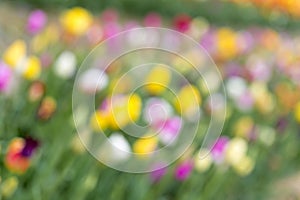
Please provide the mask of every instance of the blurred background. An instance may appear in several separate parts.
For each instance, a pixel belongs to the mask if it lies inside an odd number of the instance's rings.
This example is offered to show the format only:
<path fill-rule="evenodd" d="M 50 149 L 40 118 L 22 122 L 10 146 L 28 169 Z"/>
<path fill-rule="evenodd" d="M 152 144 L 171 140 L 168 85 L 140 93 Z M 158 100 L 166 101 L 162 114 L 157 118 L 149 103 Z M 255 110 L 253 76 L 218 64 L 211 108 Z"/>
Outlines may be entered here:
<path fill-rule="evenodd" d="M 177 200 L 192 199 L 202 200 L 217 199 L 300 199 L 300 142 L 300 41 L 300 0 L 163 0 L 151 1 L 129 0 L 74 1 L 45 0 L 0 0 L 0 168 L 0 199 L 141 199 Z M 220 97 L 217 108 L 226 109 L 226 120 L 220 137 L 206 149 L 201 148 L 213 109 L 210 96 L 202 79 L 193 76 L 193 70 L 185 63 L 173 56 L 166 56 L 175 68 L 187 78 L 191 85 L 179 84 L 177 101 L 166 89 L 157 85 L 170 85 L 175 81 L 171 72 L 160 66 L 151 69 L 146 79 L 155 83 L 135 92 L 133 97 L 126 93 L 134 83 L 127 79 L 118 90 L 118 97 L 112 96 L 112 90 L 123 73 L 130 68 L 130 62 L 139 58 L 134 56 L 114 61 L 106 70 L 102 67 L 87 72 L 80 78 L 79 89 L 87 95 L 96 90 L 96 110 L 88 119 L 88 125 L 94 135 L 103 131 L 113 145 L 137 154 L 151 156 L 152 152 L 173 140 L 181 141 L 180 137 L 190 130 L 182 131 L 184 126 L 194 115 L 193 110 L 200 109 L 200 127 L 191 146 L 172 164 L 144 174 L 136 174 L 117 171 L 101 163 L 89 153 L 79 139 L 72 115 L 72 94 L 76 73 L 83 61 L 93 48 L 103 41 L 123 31 L 141 27 L 160 27 L 172 29 L 191 37 L 205 49 L 220 71 L 227 95 L 225 103 Z M 152 131 L 160 128 L 160 135 L 152 138 L 133 138 L 126 135 L 122 128 L 127 127 L 132 121 L 149 126 Z M 126 162 L 126 156 L 115 153 L 110 145 L 102 144 L 99 153 L 117 162 Z M 187 52 L 189 58 L 194 59 L 203 56 Z M 153 109 L 152 105 L 159 105 L 166 113 Z M 98 85 L 96 74 L 104 76 Z M 108 106 L 108 100 L 115 101 L 115 106 Z M 101 60 L 96 65 L 101 65 Z"/>

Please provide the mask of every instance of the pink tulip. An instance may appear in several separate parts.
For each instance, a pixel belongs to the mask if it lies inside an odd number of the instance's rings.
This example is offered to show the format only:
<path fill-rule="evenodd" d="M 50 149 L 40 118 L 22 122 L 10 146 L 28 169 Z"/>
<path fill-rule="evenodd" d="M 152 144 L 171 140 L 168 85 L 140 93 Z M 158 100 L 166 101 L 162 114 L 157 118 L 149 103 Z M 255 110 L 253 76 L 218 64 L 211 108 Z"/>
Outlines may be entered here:
<path fill-rule="evenodd" d="M 28 18 L 27 25 L 27 31 L 31 34 L 36 34 L 41 31 L 44 27 L 47 21 L 47 17 L 45 13 L 41 10 L 36 10 L 32 12 L 31 12 Z"/>
<path fill-rule="evenodd" d="M 153 183 L 159 182 L 162 178 L 167 172 L 167 167 L 160 167 L 162 166 L 157 164 L 154 168 L 155 170 L 151 172 L 150 173 L 150 178 Z"/>
<path fill-rule="evenodd" d="M 177 140 L 175 139 L 177 139 L 181 129 L 181 118 L 179 117 L 173 117 L 166 120 L 167 121 L 162 121 L 157 124 L 157 130 L 159 130 L 159 137 L 162 142 L 167 145 L 167 144 L 171 144 Z"/>
<path fill-rule="evenodd" d="M 3 63 L 1 61 L 0 64 L 0 92 L 2 91 L 6 91 L 8 89 L 10 81 L 11 81 L 12 73 L 9 67 Z"/>
<path fill-rule="evenodd" d="M 151 13 L 147 15 L 144 20 L 144 25 L 147 27 L 160 27 L 161 25 L 161 19 L 160 15 L 159 15 L 155 13 Z"/>
<path fill-rule="evenodd" d="M 184 163 L 179 164 L 175 170 L 175 178 L 180 181 L 183 181 L 187 179 L 190 175 L 193 169 L 194 164 L 193 163 L 191 160 L 187 160 L 187 161 L 182 162 Z"/>
<path fill-rule="evenodd" d="M 229 141 L 228 137 L 223 136 L 219 138 L 218 138 L 214 145 L 212 146 L 211 153 L 213 158 L 216 163 L 220 163 L 223 162 L 225 154 L 226 147 Z"/>

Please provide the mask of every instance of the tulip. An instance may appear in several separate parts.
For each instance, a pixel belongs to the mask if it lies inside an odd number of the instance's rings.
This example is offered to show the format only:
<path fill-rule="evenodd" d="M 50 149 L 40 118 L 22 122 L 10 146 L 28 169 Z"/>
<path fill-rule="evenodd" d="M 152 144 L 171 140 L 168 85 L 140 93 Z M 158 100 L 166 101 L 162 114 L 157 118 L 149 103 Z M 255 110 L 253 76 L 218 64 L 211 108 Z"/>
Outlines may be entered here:
<path fill-rule="evenodd" d="M 151 94 L 156 95 L 160 94 L 165 91 L 165 90 L 168 86 L 169 83 L 171 79 L 171 74 L 170 70 L 165 67 L 158 65 L 151 70 L 146 78 L 145 84 L 147 84 L 145 87 L 147 91 Z"/>
<path fill-rule="evenodd" d="M 177 139 L 180 132 L 182 126 L 182 122 L 180 117 L 172 117 L 164 121 L 160 121 L 156 126 L 156 130 L 160 131 L 158 136 L 162 143 L 167 144 L 165 145 L 173 144 L 175 143 Z"/>
<path fill-rule="evenodd" d="M 130 144 L 128 142 L 124 136 L 119 133 L 113 133 L 108 139 L 110 144 L 110 148 L 108 150 L 108 154 L 110 155 L 110 159 L 111 159 L 115 161 L 123 161 L 129 158 L 131 150 Z"/>
<path fill-rule="evenodd" d="M 218 138 L 215 143 L 212 147 L 211 152 L 213 160 L 218 164 L 222 163 L 223 162 L 225 157 L 225 153 L 229 140 L 227 137 L 223 136 L 219 138 Z"/>
<path fill-rule="evenodd" d="M 148 27 L 160 27 L 161 25 L 161 19 L 160 15 L 159 15 L 155 13 L 150 13 L 145 17 L 144 22 L 145 26 Z"/>
<path fill-rule="evenodd" d="M 163 99 L 157 98 L 150 98 L 146 103 L 143 114 L 143 117 L 146 122 L 151 125 L 154 125 L 160 122 L 160 121 L 164 121 L 168 119 L 173 113 L 172 107 L 171 106 L 168 102 Z"/>
<path fill-rule="evenodd" d="M 92 15 L 86 9 L 79 7 L 75 7 L 73 8 L 68 10 L 64 12 L 61 16 L 60 20 L 63 27 L 65 31 L 73 35 L 78 36 L 85 34 L 87 30 L 88 30 L 92 23 L 93 19 Z"/>
<path fill-rule="evenodd" d="M 77 65 L 76 61 L 76 57 L 73 52 L 67 51 L 65 51 L 61 53 L 57 59 L 54 65 L 54 70 L 56 74 L 60 77 L 65 79 L 69 78 L 73 76 L 76 70 L 76 65 Z"/>
<path fill-rule="evenodd" d="M 186 160 L 188 161 L 185 161 L 181 163 L 176 167 L 175 172 L 175 178 L 180 181 L 183 181 L 187 179 L 190 175 L 193 169 L 194 165 L 194 163 L 190 160 Z"/>
<path fill-rule="evenodd" d="M 156 183 L 160 181 L 167 172 L 167 167 L 162 167 L 158 165 L 157 166 L 156 168 L 155 166 L 155 170 L 151 171 L 150 174 L 150 178 L 153 183 Z"/>
<path fill-rule="evenodd" d="M 29 57 L 26 64 L 25 69 L 23 72 L 23 75 L 26 79 L 31 80 L 37 79 L 40 75 L 41 71 L 41 65 L 40 61 L 37 57 L 33 56 L 32 56 L 30 57 Z"/>
<path fill-rule="evenodd" d="M 100 110 L 98 110 L 92 115 L 91 119 L 90 124 L 91 122 L 91 126 L 94 131 L 101 131 L 105 130 L 108 126 L 109 121 L 108 121 L 107 117 L 107 113 L 106 115 L 103 111 Z"/>
<path fill-rule="evenodd" d="M 27 23 L 27 31 L 32 34 L 35 34 L 41 31 L 44 27 L 47 21 L 47 17 L 45 13 L 41 10 L 36 10 L 32 12 L 31 12 L 28 18 Z"/>
<path fill-rule="evenodd" d="M 224 60 L 228 60 L 234 58 L 238 53 L 238 49 L 237 36 L 235 33 L 235 32 L 228 28 L 221 28 L 223 29 L 219 29 L 216 35 L 216 36 L 217 45 L 216 43 L 217 48 L 217 52 L 220 59 Z"/>
<path fill-rule="evenodd" d="M 106 73 L 99 69 L 93 68 L 94 69 L 90 69 L 84 72 L 79 79 L 79 86 L 81 90 L 87 93 L 91 93 L 92 94 L 99 91 L 103 90 L 108 84 L 109 80 L 109 78 Z"/>
<path fill-rule="evenodd" d="M 187 32 L 190 28 L 191 23 L 191 19 L 188 15 L 184 14 L 183 14 L 176 16 L 174 20 L 174 26 L 177 31 L 182 32 Z"/>
<path fill-rule="evenodd" d="M 6 91 L 9 87 L 12 77 L 12 73 L 9 67 L 8 66 L 1 62 L 0 63 L 0 92 Z"/>
<path fill-rule="evenodd" d="M 147 138 L 141 138 L 137 140 L 136 141 L 133 145 L 133 152 L 139 156 L 143 157 L 146 156 L 154 151 L 155 151 L 156 148 L 158 143 L 158 139 L 155 137 L 149 137 Z"/>
<path fill-rule="evenodd" d="M 226 161 L 230 164 L 234 166 L 238 164 L 243 160 L 246 155 L 247 149 L 248 151 L 248 146 L 247 142 L 244 139 L 237 137 L 229 141 L 229 142 L 226 149 Z"/>
<path fill-rule="evenodd" d="M 33 102 L 41 99 L 45 92 L 45 84 L 43 82 L 39 81 L 36 81 L 32 83 L 29 88 L 28 95 L 29 100 Z"/>
<path fill-rule="evenodd" d="M 300 122 L 300 102 L 298 102 L 295 107 L 295 112 L 294 110 L 296 120 L 299 124 Z"/>
<path fill-rule="evenodd" d="M 248 138 L 250 136 L 250 132 L 251 132 L 254 126 L 254 122 L 253 122 L 252 118 L 247 116 L 248 117 L 242 117 L 239 119 L 237 121 L 234 126 L 234 133 L 237 137 L 238 136 L 245 138 Z"/>
<path fill-rule="evenodd" d="M 16 190 L 18 187 L 19 183 L 18 179 L 14 176 L 10 177 L 4 180 L 2 184 L 1 182 L 1 190 L 0 190 L 2 195 L 1 196 L 3 195 L 4 198 L 10 199 L 10 198 Z"/>
<path fill-rule="evenodd" d="M 108 102 L 109 110 L 109 114 L 108 118 L 110 122 L 110 127 L 114 129 L 119 128 L 121 128 L 125 126 L 129 123 L 131 122 L 135 122 L 139 117 L 141 112 L 142 106 L 142 102 L 140 97 L 136 94 L 131 94 L 133 95 L 127 96 L 123 95 L 115 96 Z"/>
<path fill-rule="evenodd" d="M 45 121 L 50 119 L 55 111 L 56 111 L 57 106 L 56 101 L 54 98 L 50 97 L 45 97 L 42 101 L 38 110 L 37 115 L 38 119 Z"/>
<path fill-rule="evenodd" d="M 233 167 L 236 172 L 240 175 L 242 176 L 246 176 L 246 175 L 250 174 L 254 167 L 254 160 L 249 157 L 246 156 L 241 159 L 239 163 L 235 164 Z"/>
<path fill-rule="evenodd" d="M 195 86 L 191 85 L 186 85 L 180 90 L 175 101 L 175 106 L 178 112 L 179 112 L 185 116 L 187 117 L 196 115 L 197 113 L 195 112 L 199 111 L 199 108 L 201 104 L 201 98 L 200 94 L 198 90 Z"/>
<path fill-rule="evenodd" d="M 27 139 L 19 138 L 14 138 L 9 144 L 6 156 L 4 161 L 5 165 L 11 172 L 19 174 L 22 174 L 26 172 L 30 165 L 30 159 L 38 146 L 38 141 L 35 140 L 31 138 L 25 138 Z"/>
<path fill-rule="evenodd" d="M 17 40 L 11 44 L 6 50 L 3 54 L 3 61 L 11 67 L 13 68 L 17 67 L 18 64 L 24 59 L 25 59 L 26 55 L 26 45 L 24 41 L 22 40 Z"/>
<path fill-rule="evenodd" d="M 211 154 L 208 149 L 200 149 L 197 155 L 195 156 L 194 161 L 195 165 L 195 169 L 200 172 L 204 172 L 208 170 L 210 167 L 212 163 L 213 159 Z"/>

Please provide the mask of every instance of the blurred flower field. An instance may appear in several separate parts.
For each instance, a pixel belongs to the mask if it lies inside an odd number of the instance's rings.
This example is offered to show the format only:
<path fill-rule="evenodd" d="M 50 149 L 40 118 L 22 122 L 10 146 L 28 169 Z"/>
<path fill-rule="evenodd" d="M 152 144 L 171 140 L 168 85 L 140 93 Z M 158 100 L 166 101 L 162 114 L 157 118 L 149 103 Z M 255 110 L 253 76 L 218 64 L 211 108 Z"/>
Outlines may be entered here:
<path fill-rule="evenodd" d="M 278 31 L 270 27 L 255 25 L 245 27 L 221 26 L 210 23 L 203 17 L 192 17 L 187 13 L 179 13 L 172 18 L 166 18 L 155 12 L 145 13 L 145 17 L 134 17 L 110 8 L 98 13 L 94 13 L 82 7 L 76 6 L 57 11 L 13 7 L 6 4 L 0 4 L 1 17 L 0 22 L 0 162 L 0 192 L 2 199 L 174 199 L 269 199 L 288 191 L 276 189 L 275 182 L 299 172 L 300 158 L 299 132 L 300 122 L 300 38 L 296 31 Z M 77 71 L 92 49 L 102 42 L 122 32 L 145 27 L 169 28 L 187 35 L 203 47 L 212 58 L 221 74 L 226 92 L 226 102 L 220 97 L 213 107 L 212 99 L 202 79 L 195 77 L 193 69 L 175 56 L 167 57 L 172 66 L 187 78 L 190 84 L 180 83 L 176 98 L 165 86 L 169 86 L 175 82 L 172 71 L 158 64 L 147 73 L 146 80 L 149 84 L 129 94 L 130 87 L 134 85 L 134 79 L 126 79 L 118 86 L 118 81 L 124 72 L 131 68 L 126 59 L 115 61 L 107 69 L 97 62 L 98 67 L 87 71 L 78 78 L 78 85 L 74 84 Z M 96 90 L 96 110 L 88 118 L 90 128 L 95 135 L 103 133 L 109 138 L 110 142 L 99 147 L 99 154 L 115 163 L 129 161 L 127 154 L 122 154 L 114 151 L 113 146 L 127 152 L 133 152 L 141 162 L 152 156 L 156 150 L 170 144 L 177 145 L 190 129 L 185 129 L 189 121 L 200 120 L 200 125 L 193 142 L 178 160 L 167 166 L 158 162 L 151 172 L 140 174 L 121 172 L 108 167 L 91 156 L 79 139 L 73 118 L 72 105 L 72 91 L 77 87 L 87 96 Z M 226 117 L 221 136 L 211 143 L 209 147 L 201 148 L 214 109 L 226 110 Z M 122 129 L 133 123 L 148 125 L 149 131 L 141 138 L 129 137 Z M 268 5 L 257 5 L 268 9 L 275 8 L 299 17 L 295 9 L 281 1 L 268 1 Z M 197 60 L 201 55 L 188 54 L 189 58 Z M 213 83 L 218 87 L 222 85 L 212 76 Z M 157 131 L 158 135 L 150 135 Z M 252 1 L 257 4 L 261 1 Z M 131 42 L 136 42 L 134 37 Z"/>

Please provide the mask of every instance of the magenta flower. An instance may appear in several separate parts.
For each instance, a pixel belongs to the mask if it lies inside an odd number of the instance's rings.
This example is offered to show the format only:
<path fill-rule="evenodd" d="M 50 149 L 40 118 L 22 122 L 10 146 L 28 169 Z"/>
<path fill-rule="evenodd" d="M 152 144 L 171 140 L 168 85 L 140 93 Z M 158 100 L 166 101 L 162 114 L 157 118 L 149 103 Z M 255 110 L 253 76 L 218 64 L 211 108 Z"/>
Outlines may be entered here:
<path fill-rule="evenodd" d="M 264 81 L 268 81 L 270 79 L 271 73 L 271 67 L 265 63 L 263 60 L 257 59 L 253 60 L 251 60 L 246 64 L 248 65 L 247 67 L 249 71 L 252 78 L 252 79 L 257 80 Z"/>
<path fill-rule="evenodd" d="M 181 119 L 180 117 L 173 117 L 166 120 L 167 121 L 162 121 L 157 124 L 157 130 L 159 130 L 159 137 L 162 142 L 163 143 L 167 145 L 167 144 L 171 144 L 176 141 L 180 132 L 182 124 Z"/>
<path fill-rule="evenodd" d="M 187 160 L 187 161 L 182 162 L 184 163 L 179 164 L 175 170 L 175 178 L 180 181 L 183 181 L 187 179 L 190 175 L 193 169 L 194 164 L 191 160 Z"/>
<path fill-rule="evenodd" d="M 248 90 L 246 91 L 241 96 L 240 95 L 236 101 L 237 105 L 240 109 L 241 110 L 245 111 L 250 110 L 251 110 L 254 104 L 254 99 L 251 93 Z"/>
<path fill-rule="evenodd" d="M 32 34 L 36 34 L 41 31 L 44 27 L 47 21 L 47 17 L 45 13 L 41 10 L 36 10 L 32 12 L 31 12 L 28 18 L 27 25 L 27 31 Z"/>
<path fill-rule="evenodd" d="M 215 43 L 216 39 L 215 38 L 214 32 L 213 30 L 209 30 L 205 33 L 204 33 L 202 37 L 201 36 L 200 44 L 206 51 L 210 53 L 214 52 L 215 48 Z"/>
<path fill-rule="evenodd" d="M 160 15 L 159 15 L 155 13 L 151 13 L 147 15 L 144 20 L 144 25 L 147 27 L 160 27 L 161 25 L 161 19 Z"/>
<path fill-rule="evenodd" d="M 0 63 L 0 92 L 2 91 L 6 91 L 8 89 L 10 81 L 11 81 L 12 74 L 11 70 L 8 66 L 1 62 Z"/>
<path fill-rule="evenodd" d="M 155 183 L 159 182 L 162 178 L 167 172 L 167 167 L 162 167 L 161 165 L 157 165 L 153 168 L 156 170 L 150 172 L 150 178 L 153 183 Z"/>
<path fill-rule="evenodd" d="M 105 23 L 103 27 L 104 35 L 105 38 L 109 38 L 117 34 L 122 30 L 120 25 L 118 23 L 114 22 L 108 22 L 110 23 Z"/>
<path fill-rule="evenodd" d="M 223 136 L 219 138 L 218 138 L 215 143 L 212 147 L 211 152 L 213 158 L 215 162 L 219 164 L 219 163 L 223 162 L 225 154 L 226 147 L 229 141 L 228 137 Z"/>
<path fill-rule="evenodd" d="M 188 15 L 184 14 L 182 14 L 177 16 L 176 15 L 174 22 L 175 29 L 180 32 L 187 32 L 190 28 L 191 23 L 191 19 Z"/>

